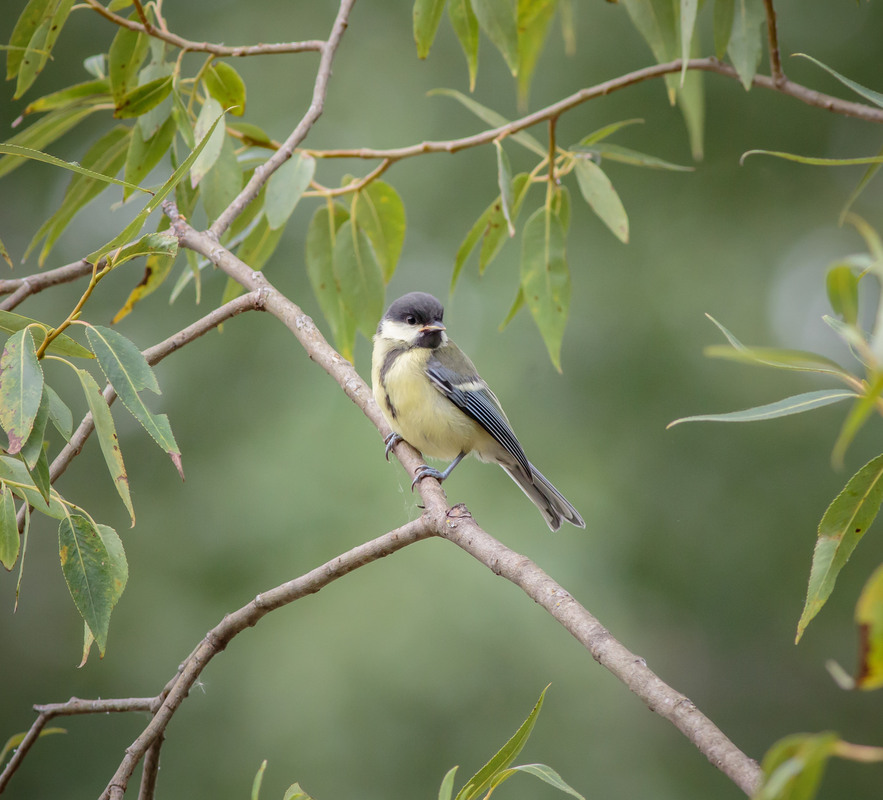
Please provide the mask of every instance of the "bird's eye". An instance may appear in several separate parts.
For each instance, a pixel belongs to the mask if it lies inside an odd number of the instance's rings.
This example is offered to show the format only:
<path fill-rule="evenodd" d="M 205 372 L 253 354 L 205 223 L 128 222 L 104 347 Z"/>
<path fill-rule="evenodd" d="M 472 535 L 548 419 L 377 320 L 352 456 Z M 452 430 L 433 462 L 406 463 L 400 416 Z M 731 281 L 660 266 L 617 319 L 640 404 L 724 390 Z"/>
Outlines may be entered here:
<path fill-rule="evenodd" d="M 407 324 L 411 325 L 415 325 L 417 322 L 416 316 L 412 315 L 407 315 L 406 320 Z"/>

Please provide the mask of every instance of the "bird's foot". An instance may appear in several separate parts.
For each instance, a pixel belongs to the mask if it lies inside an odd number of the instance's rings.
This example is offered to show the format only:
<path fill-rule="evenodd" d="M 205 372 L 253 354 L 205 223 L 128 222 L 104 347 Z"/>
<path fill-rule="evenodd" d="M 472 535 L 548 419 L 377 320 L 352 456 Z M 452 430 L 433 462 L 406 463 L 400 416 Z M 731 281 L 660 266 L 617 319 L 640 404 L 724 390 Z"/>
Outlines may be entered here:
<path fill-rule="evenodd" d="M 384 439 L 385 446 L 385 457 L 388 462 L 391 449 L 404 439 L 398 433 L 392 432 Z"/>
<path fill-rule="evenodd" d="M 417 469 L 416 473 L 411 485 L 412 493 L 418 481 L 426 477 L 433 477 L 441 483 L 447 476 L 447 475 L 432 467 L 424 464 Z"/>

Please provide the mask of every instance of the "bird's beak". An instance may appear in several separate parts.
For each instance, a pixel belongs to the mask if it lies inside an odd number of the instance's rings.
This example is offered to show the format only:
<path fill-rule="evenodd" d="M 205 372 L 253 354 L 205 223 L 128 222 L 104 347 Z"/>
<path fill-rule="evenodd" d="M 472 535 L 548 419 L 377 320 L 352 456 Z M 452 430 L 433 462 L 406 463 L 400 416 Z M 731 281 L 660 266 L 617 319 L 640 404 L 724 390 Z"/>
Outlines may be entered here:
<path fill-rule="evenodd" d="M 447 329 L 445 327 L 441 322 L 427 324 L 419 329 L 421 333 L 427 332 L 438 331 L 444 331 Z"/>

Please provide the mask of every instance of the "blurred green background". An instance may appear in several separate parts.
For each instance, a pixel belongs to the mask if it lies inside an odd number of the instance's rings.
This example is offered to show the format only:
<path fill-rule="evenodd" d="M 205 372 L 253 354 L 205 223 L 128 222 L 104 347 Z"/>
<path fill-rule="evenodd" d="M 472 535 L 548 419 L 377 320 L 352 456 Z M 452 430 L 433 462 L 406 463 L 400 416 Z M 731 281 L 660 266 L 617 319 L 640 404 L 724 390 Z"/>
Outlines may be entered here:
<path fill-rule="evenodd" d="M 705 359 L 701 347 L 722 339 L 703 314 L 712 313 L 747 343 L 817 349 L 845 360 L 825 324 L 824 268 L 832 258 L 864 248 L 858 236 L 835 221 L 862 168 L 825 170 L 756 157 L 739 166 L 742 152 L 757 147 L 824 156 L 871 155 L 880 148 L 880 129 L 708 74 L 706 158 L 693 173 L 665 173 L 609 164 L 609 173 L 631 217 L 632 241 L 623 247 L 587 209 L 573 184 L 574 213 L 567 247 L 574 295 L 559 376 L 527 312 L 497 332 L 516 292 L 520 241 L 510 242 L 482 279 L 471 261 L 452 298 L 447 294 L 456 247 L 497 191 L 493 148 L 407 160 L 386 174 L 406 203 L 409 233 L 388 298 L 418 288 L 445 299 L 449 331 L 496 389 L 530 457 L 584 514 L 588 530 L 550 531 L 502 471 L 469 460 L 445 486 L 451 502 L 465 502 L 485 529 L 540 564 L 671 685 L 686 694 L 744 750 L 758 759 L 776 739 L 791 732 L 833 729 L 850 741 L 883 745 L 881 694 L 843 693 L 823 666 L 830 657 L 852 670 L 858 647 L 851 616 L 858 591 L 883 556 L 883 538 L 875 530 L 840 577 L 835 594 L 797 647 L 793 643 L 819 518 L 850 475 L 880 448 L 878 426 L 869 426 L 838 473 L 828 459 L 844 408 L 752 426 L 664 426 L 678 416 L 748 407 L 821 386 L 815 380 Z M 262 798 L 278 798 L 295 779 L 318 800 L 434 797 L 445 770 L 458 763 L 464 781 L 513 733 L 547 683 L 553 684 L 521 763 L 546 762 L 588 798 L 736 798 L 743 796 L 673 728 L 649 712 L 538 607 L 445 541 L 428 541 L 376 563 L 265 619 L 214 661 L 167 731 L 158 796 L 246 798 L 260 761 L 268 759 Z M 15 573 L 0 579 L 0 740 L 31 725 L 33 702 L 156 694 L 209 627 L 257 595 L 418 514 L 402 468 L 384 462 L 377 432 L 270 315 L 248 314 L 167 359 L 156 370 L 165 394 L 150 405 L 168 414 L 185 457 L 186 484 L 135 423 L 115 411 L 139 522 L 131 531 L 93 440 L 58 488 L 122 534 L 130 565 L 129 585 L 112 619 L 107 657 L 77 670 L 83 629 L 60 575 L 55 528 L 40 519 L 32 526 L 19 608 L 13 615 Z M 325 114 L 306 142 L 311 147 L 395 146 L 476 133 L 482 124 L 450 99 L 425 95 L 436 86 L 467 90 L 466 62 L 445 18 L 428 61 L 415 59 L 409 3 L 360 0 L 337 56 Z M 9 798 L 97 797 L 147 717 L 64 719 L 69 734 L 41 740 L 7 790 Z M 880 89 L 882 10 L 879 3 L 777 2 L 782 53 L 807 52 L 863 84 Z M 529 108 L 653 62 L 621 6 L 578 4 L 578 53 L 568 58 L 555 31 L 540 61 Z M 336 3 L 264 1 L 165 4 L 170 27 L 190 39 L 241 43 L 325 37 Z M 653 81 L 585 105 L 561 118 L 557 136 L 565 145 L 612 121 L 642 116 L 615 141 L 683 164 L 691 159 L 680 114 L 668 105 L 662 83 Z M 247 118 L 282 140 L 309 105 L 317 56 L 295 55 L 236 60 L 249 88 Z M 38 226 L 60 203 L 69 176 L 31 162 L 0 182 L 0 235 L 17 261 Z M 48 68 L 25 99 L 0 103 L 1 135 L 29 100 L 80 79 L 83 57 L 106 49 L 115 29 L 92 13 L 80 10 L 70 19 Z M 205 313 L 220 299 L 225 276 L 206 273 L 201 307 L 189 289 L 171 307 L 164 287 L 118 327 L 145 348 Z M 304 234 L 317 201 L 302 201 L 266 271 L 272 281 L 324 325 L 304 271 Z M 109 238 L 123 224 L 102 195 L 61 239 L 47 267 L 73 261 Z M 497 52 L 483 39 L 476 99 L 510 117 L 517 115 L 514 84 Z M 879 798 L 883 767 L 832 763 L 820 795 L 825 798 Z M 141 274 L 135 263 L 103 283 L 88 307 L 89 319 L 107 324 Z M 35 297 L 18 310 L 55 321 L 73 305 L 82 287 L 72 285 Z M 96 116 L 49 149 L 74 160 L 109 122 Z M 785 70 L 796 80 L 838 95 L 846 90 L 807 61 L 785 58 Z M 525 776 L 498 789 L 500 798 L 552 798 L 554 790 Z M 326 186 L 374 164 L 325 162 L 316 175 Z M 881 187 L 872 185 L 856 208 L 879 228 Z M 5 42 L 23 3 L 15 0 L 0 13 L 0 40 Z M 370 345 L 360 341 L 355 362 L 369 376 Z M 515 170 L 532 165 L 514 145 L 508 148 Z M 75 387 L 65 397 L 82 412 Z M 708 8 L 700 21 L 710 43 Z"/>

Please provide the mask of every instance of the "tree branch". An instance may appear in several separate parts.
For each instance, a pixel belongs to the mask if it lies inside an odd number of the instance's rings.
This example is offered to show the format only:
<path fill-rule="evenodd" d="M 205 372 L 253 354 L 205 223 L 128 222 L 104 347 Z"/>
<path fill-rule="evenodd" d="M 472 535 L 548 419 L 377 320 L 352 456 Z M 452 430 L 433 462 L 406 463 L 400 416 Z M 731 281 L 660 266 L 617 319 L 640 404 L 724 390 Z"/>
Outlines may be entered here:
<path fill-rule="evenodd" d="M 142 15 L 143 22 L 127 19 L 110 11 L 97 0 L 85 0 L 86 4 L 93 10 L 116 25 L 151 36 L 186 51 L 209 53 L 219 57 L 241 57 L 258 55 L 322 51 L 325 44 L 322 40 L 309 40 L 296 42 L 242 46 L 227 46 L 204 42 L 191 41 L 150 24 Z"/>
<path fill-rule="evenodd" d="M 782 69 L 778 40 L 776 13 L 773 4 L 773 0 L 764 0 L 765 9 L 767 18 L 767 28 L 771 78 L 776 87 L 780 88 L 787 80 Z"/>
<path fill-rule="evenodd" d="M 53 286 L 72 281 L 92 273 L 93 265 L 85 260 L 77 261 L 49 271 L 26 276 L 18 279 L 6 279 L 0 280 L 0 295 L 11 294 L 4 301 L 0 302 L 0 309 L 10 311 L 31 295 Z"/>

